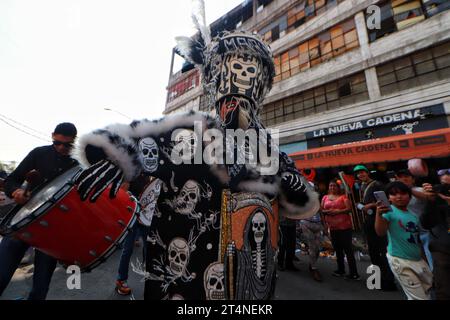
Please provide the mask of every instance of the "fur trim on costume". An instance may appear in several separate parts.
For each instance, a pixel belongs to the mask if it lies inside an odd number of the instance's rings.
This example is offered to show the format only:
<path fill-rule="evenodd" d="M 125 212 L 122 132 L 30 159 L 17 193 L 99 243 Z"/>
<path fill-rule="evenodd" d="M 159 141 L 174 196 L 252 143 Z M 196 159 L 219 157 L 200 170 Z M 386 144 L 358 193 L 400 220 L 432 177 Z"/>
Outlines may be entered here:
<path fill-rule="evenodd" d="M 88 145 L 100 148 L 105 154 L 108 160 L 109 160 L 115 164 L 122 170 L 127 181 L 131 181 L 140 174 L 142 166 L 140 155 L 137 151 L 135 142 L 130 137 L 133 129 L 128 125 L 124 124 L 116 124 L 108 126 L 104 129 L 97 130 L 93 132 L 81 136 L 72 153 L 73 157 L 78 160 L 83 167 L 88 167 L 94 164 L 89 161 L 90 158 L 86 151 Z"/>
<path fill-rule="evenodd" d="M 206 129 L 207 126 L 210 121 L 214 121 L 215 120 L 206 114 L 206 113 L 191 111 L 189 112 L 165 117 L 161 119 L 157 120 L 149 120 L 145 119 L 140 121 L 135 121 L 131 124 L 132 130 L 132 138 L 140 138 L 150 136 L 157 136 L 162 134 L 173 130 L 179 128 L 193 128 L 195 122 L 202 122 L 202 130 Z"/>
<path fill-rule="evenodd" d="M 241 191 L 253 192 L 257 192 L 262 193 L 266 195 L 270 198 L 277 196 L 279 192 L 279 184 L 280 180 L 272 176 L 268 177 L 262 176 L 256 180 L 249 180 L 243 181 L 238 184 L 238 189 Z"/>
<path fill-rule="evenodd" d="M 280 192 L 279 201 L 279 211 L 282 216 L 295 220 L 306 219 L 313 216 L 318 212 L 320 208 L 319 195 L 315 191 L 308 187 L 306 193 L 308 198 L 307 202 L 302 205 L 297 204 L 293 202 L 289 202 L 284 194 Z"/>

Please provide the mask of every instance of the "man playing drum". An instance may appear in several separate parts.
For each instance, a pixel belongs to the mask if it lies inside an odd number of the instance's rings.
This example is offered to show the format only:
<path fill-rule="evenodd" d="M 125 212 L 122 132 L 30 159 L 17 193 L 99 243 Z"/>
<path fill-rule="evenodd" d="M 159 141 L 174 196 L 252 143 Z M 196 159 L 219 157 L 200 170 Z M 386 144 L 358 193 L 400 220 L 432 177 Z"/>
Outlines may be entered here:
<path fill-rule="evenodd" d="M 62 123 L 57 125 L 52 135 L 53 145 L 38 147 L 31 151 L 19 165 L 16 170 L 9 175 L 5 182 L 5 193 L 19 205 L 24 205 L 30 198 L 31 189 L 38 184 L 56 177 L 71 168 L 77 165 L 77 161 L 71 158 L 70 154 L 77 132 L 76 127 L 71 123 Z M 0 243 L 0 297 L 8 285 L 15 271 L 19 265 L 25 253 L 28 249 L 29 245 L 20 240 L 10 237 L 4 237 Z M 57 264 L 57 260 L 37 250 L 36 249 L 34 264 L 33 286 L 28 298 L 30 300 L 43 300 L 46 298 L 52 276 Z M 27 181 L 27 186 L 23 189 L 23 184 L 30 172 L 37 171 L 33 176 L 33 181 Z"/>

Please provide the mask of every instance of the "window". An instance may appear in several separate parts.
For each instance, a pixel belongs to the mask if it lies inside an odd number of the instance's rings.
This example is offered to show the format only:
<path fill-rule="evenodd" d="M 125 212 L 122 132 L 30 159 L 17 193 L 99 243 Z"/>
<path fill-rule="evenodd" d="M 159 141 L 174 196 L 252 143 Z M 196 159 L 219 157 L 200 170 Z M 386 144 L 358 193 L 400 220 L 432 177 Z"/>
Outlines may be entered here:
<path fill-rule="evenodd" d="M 450 1 L 446 0 L 423 0 L 423 2 L 426 14 L 429 17 L 433 16 L 439 13 L 450 9 Z"/>
<path fill-rule="evenodd" d="M 388 34 L 395 32 L 396 30 L 395 22 L 393 18 L 393 14 L 390 2 L 383 4 L 380 5 L 381 13 L 381 28 L 379 29 L 372 30 L 368 30 L 369 36 L 370 41 L 372 42 Z"/>
<path fill-rule="evenodd" d="M 393 16 L 396 24 L 397 30 L 401 30 L 425 19 L 421 6 L 420 0 L 413 1 L 397 0 L 392 2 Z"/>
<path fill-rule="evenodd" d="M 198 86 L 200 81 L 199 76 L 200 78 L 198 70 L 194 70 L 189 74 L 177 83 L 171 86 L 168 91 L 168 101 L 166 102 L 170 102 L 182 95 Z"/>
<path fill-rule="evenodd" d="M 400 30 L 402 30 L 423 20 L 446 10 L 450 10 L 450 1 L 446 0 L 390 0 L 381 3 L 381 30 L 368 30 L 370 42 L 372 42 L 384 36 Z"/>
<path fill-rule="evenodd" d="M 288 9 L 286 13 L 274 23 L 267 25 L 259 30 L 258 33 L 268 42 L 274 41 L 288 33 L 293 31 L 305 23 L 345 0 L 305 0 L 303 1 L 296 1 L 299 3 Z M 279 26 L 279 37 L 274 37 L 272 30 L 275 24 Z M 257 13 L 258 12 L 262 11 L 262 1 L 258 1 Z"/>
<path fill-rule="evenodd" d="M 352 18 L 327 30 L 312 38 L 294 47 L 275 57 L 276 75 L 274 82 L 286 79 L 308 69 L 342 54 L 347 51 L 359 46 L 356 28 Z"/>
<path fill-rule="evenodd" d="M 382 95 L 385 95 L 422 85 L 425 85 L 433 82 L 450 78 L 450 42 L 448 42 L 423 50 L 419 51 L 407 56 L 391 61 L 376 68 Z"/>
<path fill-rule="evenodd" d="M 294 95 L 289 97 L 264 106 L 261 114 L 261 118 L 264 124 L 269 126 L 315 114 L 323 112 L 327 110 L 332 110 L 350 104 L 355 103 L 369 99 L 364 73 L 359 73 L 345 79 L 331 82 L 326 84 Z"/>

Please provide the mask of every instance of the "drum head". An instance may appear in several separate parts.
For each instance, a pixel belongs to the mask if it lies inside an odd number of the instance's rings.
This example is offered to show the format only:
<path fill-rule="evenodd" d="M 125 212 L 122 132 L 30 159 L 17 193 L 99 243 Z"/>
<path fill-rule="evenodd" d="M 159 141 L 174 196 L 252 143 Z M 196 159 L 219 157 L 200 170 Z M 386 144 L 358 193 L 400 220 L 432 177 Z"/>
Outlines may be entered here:
<path fill-rule="evenodd" d="M 23 223 L 25 220 L 34 219 L 45 212 L 55 203 L 70 191 L 71 187 L 70 182 L 72 182 L 73 178 L 80 169 L 81 167 L 77 166 L 70 169 L 55 178 L 33 193 L 31 199 L 19 209 L 10 221 L 9 226 L 13 227 Z"/>

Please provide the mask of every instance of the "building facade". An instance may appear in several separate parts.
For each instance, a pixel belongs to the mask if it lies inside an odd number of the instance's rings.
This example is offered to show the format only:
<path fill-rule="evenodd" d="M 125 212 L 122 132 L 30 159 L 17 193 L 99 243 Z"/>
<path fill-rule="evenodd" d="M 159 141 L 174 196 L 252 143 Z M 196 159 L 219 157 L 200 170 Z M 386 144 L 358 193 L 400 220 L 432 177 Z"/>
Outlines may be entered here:
<path fill-rule="evenodd" d="M 335 167 L 363 163 L 406 160 L 410 157 L 443 158 L 450 156 L 450 0 L 444 0 L 330 0 L 254 0 L 244 2 L 211 25 L 212 35 L 223 30 L 241 29 L 258 33 L 269 43 L 273 51 L 276 70 L 273 88 L 265 100 L 261 116 L 266 127 L 278 129 L 281 149 L 291 155 L 301 169 Z M 194 66 L 185 65 L 182 70 L 175 73 L 171 69 L 165 114 L 191 110 L 209 111 L 203 100 L 200 74 Z"/>

